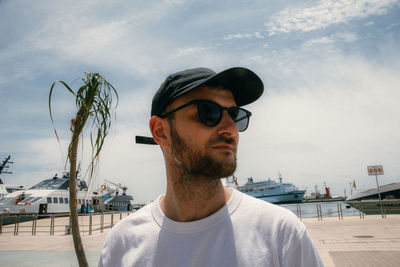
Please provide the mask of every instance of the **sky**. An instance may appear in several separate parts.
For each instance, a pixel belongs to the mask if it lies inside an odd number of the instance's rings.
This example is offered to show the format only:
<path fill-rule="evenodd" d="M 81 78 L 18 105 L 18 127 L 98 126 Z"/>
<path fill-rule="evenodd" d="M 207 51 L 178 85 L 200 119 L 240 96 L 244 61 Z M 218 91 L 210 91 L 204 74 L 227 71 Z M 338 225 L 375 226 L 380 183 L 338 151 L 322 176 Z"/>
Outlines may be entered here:
<path fill-rule="evenodd" d="M 192 1 L 176 0 L 154 1 L 56 1 L 0 0 L 0 161 L 11 154 L 10 174 L 3 174 L 1 178 L 8 184 L 33 185 L 64 170 L 67 146 L 70 138 L 69 122 L 76 112 L 73 97 L 60 85 L 56 86 L 53 99 L 54 126 L 49 117 L 48 98 L 50 87 L 55 80 L 63 80 L 75 89 L 80 87 L 85 71 L 101 73 L 117 89 L 120 99 L 110 133 L 106 140 L 92 188 L 98 187 L 105 179 L 126 185 L 136 202 L 143 203 L 154 199 L 165 191 L 166 183 L 164 161 L 159 147 L 135 144 L 134 139 L 136 135 L 150 136 L 148 125 L 152 97 L 166 76 L 177 71 L 200 66 L 210 68 L 218 72 L 234 66 L 246 67 L 258 74 L 264 83 L 265 91 L 260 100 L 245 107 L 253 113 L 248 130 L 240 134 L 238 154 L 238 167 L 235 173 L 241 186 L 250 177 L 257 181 L 277 179 L 280 172 L 284 182 L 292 183 L 310 194 L 316 185 L 321 190 L 325 182 L 334 195 L 350 194 L 350 184 L 355 180 L 358 191 L 376 186 L 375 176 L 368 176 L 367 165 L 383 165 L 385 174 L 378 177 L 380 185 L 400 180 L 400 74 L 400 0 L 393 0 L 235 1 Z M 85 132 L 85 141 L 79 155 L 84 174 L 89 162 L 88 128 Z M 60 135 L 61 143 L 56 142 L 54 125 Z"/>

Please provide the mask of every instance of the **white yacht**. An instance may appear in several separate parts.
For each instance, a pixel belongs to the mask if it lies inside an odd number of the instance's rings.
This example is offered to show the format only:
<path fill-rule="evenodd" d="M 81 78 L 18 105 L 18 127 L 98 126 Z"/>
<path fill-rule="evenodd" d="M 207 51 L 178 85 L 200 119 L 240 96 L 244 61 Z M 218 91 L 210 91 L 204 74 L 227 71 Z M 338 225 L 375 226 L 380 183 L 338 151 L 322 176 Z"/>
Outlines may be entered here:
<path fill-rule="evenodd" d="M 379 201 L 378 188 L 372 188 L 352 195 L 348 197 L 345 201 L 345 203 L 367 214 L 379 214 L 383 213 L 388 214 L 400 214 L 400 182 L 396 182 L 384 185 L 379 187 L 379 191 L 381 199 Z"/>
<path fill-rule="evenodd" d="M 65 213 L 69 212 L 69 190 L 68 192 L 69 176 L 67 172 L 61 178 L 56 175 L 52 178 L 46 179 L 28 189 L 21 190 L 10 193 L 0 199 L 0 213 L 35 213 L 39 214 L 54 213 Z M 78 212 L 89 212 L 93 210 L 92 197 L 96 195 L 95 193 L 89 191 L 86 182 L 82 180 L 78 180 L 77 185 Z"/>

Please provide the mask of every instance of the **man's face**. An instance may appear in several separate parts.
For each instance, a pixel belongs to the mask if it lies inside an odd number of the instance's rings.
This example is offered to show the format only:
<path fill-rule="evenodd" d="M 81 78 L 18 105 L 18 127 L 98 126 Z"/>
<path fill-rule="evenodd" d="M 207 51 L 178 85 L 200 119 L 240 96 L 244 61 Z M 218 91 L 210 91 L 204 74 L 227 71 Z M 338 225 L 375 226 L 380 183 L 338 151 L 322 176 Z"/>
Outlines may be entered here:
<path fill-rule="evenodd" d="M 189 177 L 203 176 L 212 179 L 217 179 L 232 175 L 236 168 L 236 156 L 238 140 L 238 129 L 226 111 L 223 112 L 222 118 L 219 124 L 213 127 L 209 127 L 203 124 L 199 120 L 196 105 L 192 105 L 174 113 L 174 118 L 169 120 L 171 143 L 171 154 L 177 166 Z M 196 99 L 210 100 L 215 102 L 224 107 L 229 107 L 236 106 L 232 93 L 228 90 L 219 89 L 207 87 L 203 87 L 181 97 L 174 101 L 169 110 L 173 109 Z"/>

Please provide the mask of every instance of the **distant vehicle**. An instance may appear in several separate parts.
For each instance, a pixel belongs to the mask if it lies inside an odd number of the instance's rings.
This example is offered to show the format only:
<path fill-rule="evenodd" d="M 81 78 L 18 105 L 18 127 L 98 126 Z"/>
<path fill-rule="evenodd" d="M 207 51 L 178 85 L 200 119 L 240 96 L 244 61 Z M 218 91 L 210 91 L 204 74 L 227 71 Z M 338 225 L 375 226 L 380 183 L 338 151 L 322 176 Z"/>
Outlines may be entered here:
<path fill-rule="evenodd" d="M 247 183 L 243 185 L 238 187 L 239 191 L 249 195 L 263 200 L 271 203 L 278 204 L 297 203 L 301 203 L 305 194 L 306 190 L 300 190 L 291 183 L 282 183 L 282 177 L 279 173 L 279 183 L 273 180 L 269 179 L 265 181 L 258 182 L 254 182 L 252 177 L 248 178 Z"/>

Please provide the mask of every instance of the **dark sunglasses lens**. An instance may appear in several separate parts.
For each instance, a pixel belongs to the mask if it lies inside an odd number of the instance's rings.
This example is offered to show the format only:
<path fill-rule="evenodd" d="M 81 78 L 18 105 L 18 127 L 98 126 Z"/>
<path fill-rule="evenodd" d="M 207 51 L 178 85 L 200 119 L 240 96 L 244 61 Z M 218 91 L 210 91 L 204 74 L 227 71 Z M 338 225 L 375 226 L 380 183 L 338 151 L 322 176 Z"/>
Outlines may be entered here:
<path fill-rule="evenodd" d="M 220 107 L 217 103 L 209 102 L 205 102 L 201 103 L 197 103 L 198 113 L 199 118 L 201 122 L 207 126 L 214 126 L 218 124 L 220 122 L 221 118 L 222 111 Z"/>
<path fill-rule="evenodd" d="M 244 131 L 247 129 L 249 121 L 249 116 L 246 111 L 242 109 L 237 107 L 234 107 L 227 110 L 232 119 L 235 123 L 239 131 Z"/>

